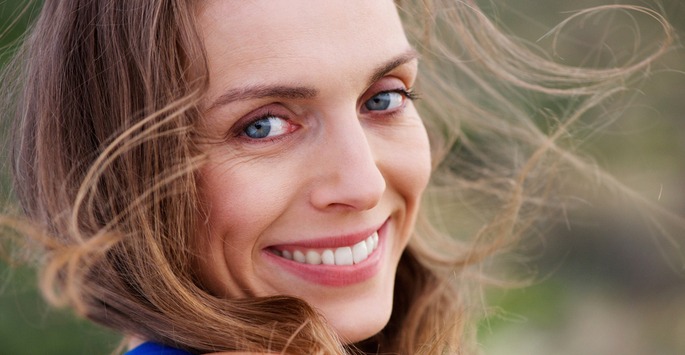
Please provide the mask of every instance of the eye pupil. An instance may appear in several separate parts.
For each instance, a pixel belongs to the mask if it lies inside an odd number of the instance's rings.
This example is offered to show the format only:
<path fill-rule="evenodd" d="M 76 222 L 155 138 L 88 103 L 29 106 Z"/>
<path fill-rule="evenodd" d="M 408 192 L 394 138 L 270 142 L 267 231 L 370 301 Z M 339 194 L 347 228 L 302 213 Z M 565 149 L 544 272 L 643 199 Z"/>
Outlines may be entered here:
<path fill-rule="evenodd" d="M 374 111 L 385 110 L 390 106 L 391 100 L 390 93 L 386 92 L 384 93 L 380 93 L 373 97 L 365 103 L 365 107 L 370 111 Z"/>
<path fill-rule="evenodd" d="M 264 138 L 268 136 L 271 130 L 271 124 L 268 118 L 264 118 L 253 123 L 245 128 L 244 132 L 248 137 L 257 139 L 258 138 Z"/>

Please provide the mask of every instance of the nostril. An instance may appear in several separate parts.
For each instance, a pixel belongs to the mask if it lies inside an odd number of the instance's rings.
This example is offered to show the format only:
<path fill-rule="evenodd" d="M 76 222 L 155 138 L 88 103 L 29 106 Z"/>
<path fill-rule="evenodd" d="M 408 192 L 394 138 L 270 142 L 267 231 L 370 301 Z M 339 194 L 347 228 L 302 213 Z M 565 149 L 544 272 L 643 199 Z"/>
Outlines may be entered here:
<path fill-rule="evenodd" d="M 318 145 L 314 148 L 316 164 L 315 178 L 311 193 L 311 202 L 315 207 L 320 209 L 341 208 L 359 210 L 367 210 L 376 206 L 386 190 L 386 181 L 381 170 L 382 164 L 376 160 L 373 148 L 370 143 L 367 130 L 357 117 L 354 111 L 345 116 L 343 112 L 338 115 L 336 120 L 328 120 Z"/>
<path fill-rule="evenodd" d="M 367 166 L 363 171 L 347 165 L 349 167 L 341 167 L 337 173 L 321 179 L 313 187 L 310 198 L 313 205 L 320 209 L 325 209 L 334 207 L 358 210 L 366 210 L 371 209 L 377 205 L 381 199 L 386 189 L 386 182 L 382 173 L 374 164 L 372 168 Z"/>
<path fill-rule="evenodd" d="M 378 205 L 386 189 L 386 181 L 381 171 L 374 161 L 370 157 L 366 159 L 351 159 L 341 163 L 333 163 L 322 169 L 327 169 L 326 173 L 322 173 L 319 178 L 312 187 L 310 202 L 318 209 L 341 208 L 360 210 L 368 210 Z"/>

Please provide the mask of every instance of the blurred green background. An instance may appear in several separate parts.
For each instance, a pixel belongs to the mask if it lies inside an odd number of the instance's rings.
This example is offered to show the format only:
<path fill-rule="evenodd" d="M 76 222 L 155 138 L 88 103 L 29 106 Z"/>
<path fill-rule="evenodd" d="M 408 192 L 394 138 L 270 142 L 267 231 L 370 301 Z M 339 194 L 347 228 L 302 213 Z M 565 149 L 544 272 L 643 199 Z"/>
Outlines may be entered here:
<path fill-rule="evenodd" d="M 673 243 L 659 236 L 631 205 L 597 191 L 581 189 L 584 208 L 569 212 L 568 224 L 562 223 L 538 243 L 532 243 L 517 251 L 520 258 L 513 274 L 536 275 L 536 282 L 525 288 L 487 291 L 492 315 L 481 323 L 479 339 L 486 354 L 575 354 L 592 355 L 685 354 L 685 271 L 683 263 L 685 236 L 675 234 Z M 599 165 L 614 173 L 624 183 L 663 207 L 685 217 L 685 50 L 678 46 L 658 63 L 622 118 L 604 128 L 601 135 L 587 138 L 579 149 L 592 155 Z M 27 268 L 10 268 L 3 260 L 0 264 L 0 354 L 108 354 L 117 346 L 120 336 L 73 317 L 69 312 L 49 309 L 35 291 L 35 274 Z M 569 16 L 569 11 L 612 2 L 596 0 L 478 0 L 488 13 L 499 18 L 503 26 L 519 37 L 544 47 L 548 45 L 542 37 L 551 28 Z M 20 17 L 16 25 L 10 27 L 24 1 L 0 0 L 0 65 L 4 63 L 31 16 Z M 576 44 L 557 49 L 558 60 L 577 64 L 586 49 L 582 35 L 593 37 L 592 24 L 577 24 Z M 685 38 L 685 2 L 681 0 L 660 0 L 664 12 L 680 34 Z M 3 168 L 0 187 L 3 199 L 7 194 L 7 169 Z M 625 27 L 628 37 L 634 35 Z"/>
<path fill-rule="evenodd" d="M 519 273 L 538 276 L 530 287 L 489 292 L 488 296 L 495 307 L 493 315 L 481 324 L 480 339 L 486 354 L 625 355 L 655 354 L 666 355 L 685 354 L 685 265 L 683 261 L 685 239 L 684 230 L 676 230 L 672 240 L 663 237 L 630 201 L 616 198 L 596 187 L 575 186 L 584 207 L 558 219 L 562 222 L 538 242 L 524 245 L 517 255 L 524 256 L 512 263 Z M 597 163 L 646 199 L 681 216 L 685 216 L 685 52 L 678 41 L 676 48 L 656 63 L 627 108 L 616 121 L 601 127 L 601 133 L 584 137 L 578 149 L 591 155 Z M 610 59 L 586 54 L 595 50 L 590 43 L 620 41 L 630 43 L 640 36 L 644 46 L 657 41 L 658 25 L 645 17 L 635 16 L 600 17 L 583 22 L 573 22 L 559 48 L 552 50 L 549 38 L 542 38 L 547 31 L 579 9 L 615 2 L 653 6 L 658 3 L 680 37 L 685 39 L 685 0 L 654 1 L 542 0 L 482 0 L 485 9 L 494 3 L 496 15 L 511 32 L 555 54 L 555 59 L 563 63 L 607 66 Z M 631 49 L 617 46 L 609 54 L 619 60 L 622 55 L 630 54 Z M 609 21 L 615 21 L 616 32 L 607 34 L 600 30 Z M 641 33 L 634 32 L 633 20 L 640 24 Z"/>

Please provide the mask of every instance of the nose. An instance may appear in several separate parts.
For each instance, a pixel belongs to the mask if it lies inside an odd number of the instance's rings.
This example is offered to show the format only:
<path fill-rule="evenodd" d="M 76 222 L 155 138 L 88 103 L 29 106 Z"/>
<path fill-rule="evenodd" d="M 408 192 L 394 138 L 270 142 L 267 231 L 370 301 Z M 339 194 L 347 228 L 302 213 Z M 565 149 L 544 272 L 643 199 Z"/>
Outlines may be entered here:
<path fill-rule="evenodd" d="M 346 118 L 338 117 L 325 127 L 319 143 L 316 148 L 317 165 L 310 167 L 316 171 L 317 178 L 312 187 L 310 198 L 311 204 L 316 208 L 322 210 L 340 209 L 359 210 L 369 210 L 378 204 L 386 188 L 386 181 L 379 167 L 379 163 L 367 136 L 366 130 L 356 116 L 348 114 Z"/>

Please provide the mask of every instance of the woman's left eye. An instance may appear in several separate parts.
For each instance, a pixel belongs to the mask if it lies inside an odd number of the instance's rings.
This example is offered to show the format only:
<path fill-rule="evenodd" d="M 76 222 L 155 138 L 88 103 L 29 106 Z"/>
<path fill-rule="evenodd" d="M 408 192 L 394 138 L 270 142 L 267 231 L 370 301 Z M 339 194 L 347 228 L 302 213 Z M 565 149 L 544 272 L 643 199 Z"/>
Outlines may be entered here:
<path fill-rule="evenodd" d="M 244 128 L 242 133 L 246 136 L 252 139 L 256 139 L 273 138 L 287 133 L 292 131 L 290 123 L 285 119 L 275 116 L 269 115 L 254 121 Z"/>
<path fill-rule="evenodd" d="M 391 110 L 400 107 L 403 103 L 405 99 L 405 95 L 399 92 L 395 91 L 384 91 L 386 92 L 381 92 L 372 97 L 364 103 L 365 110 L 374 111 L 380 111 Z"/>

